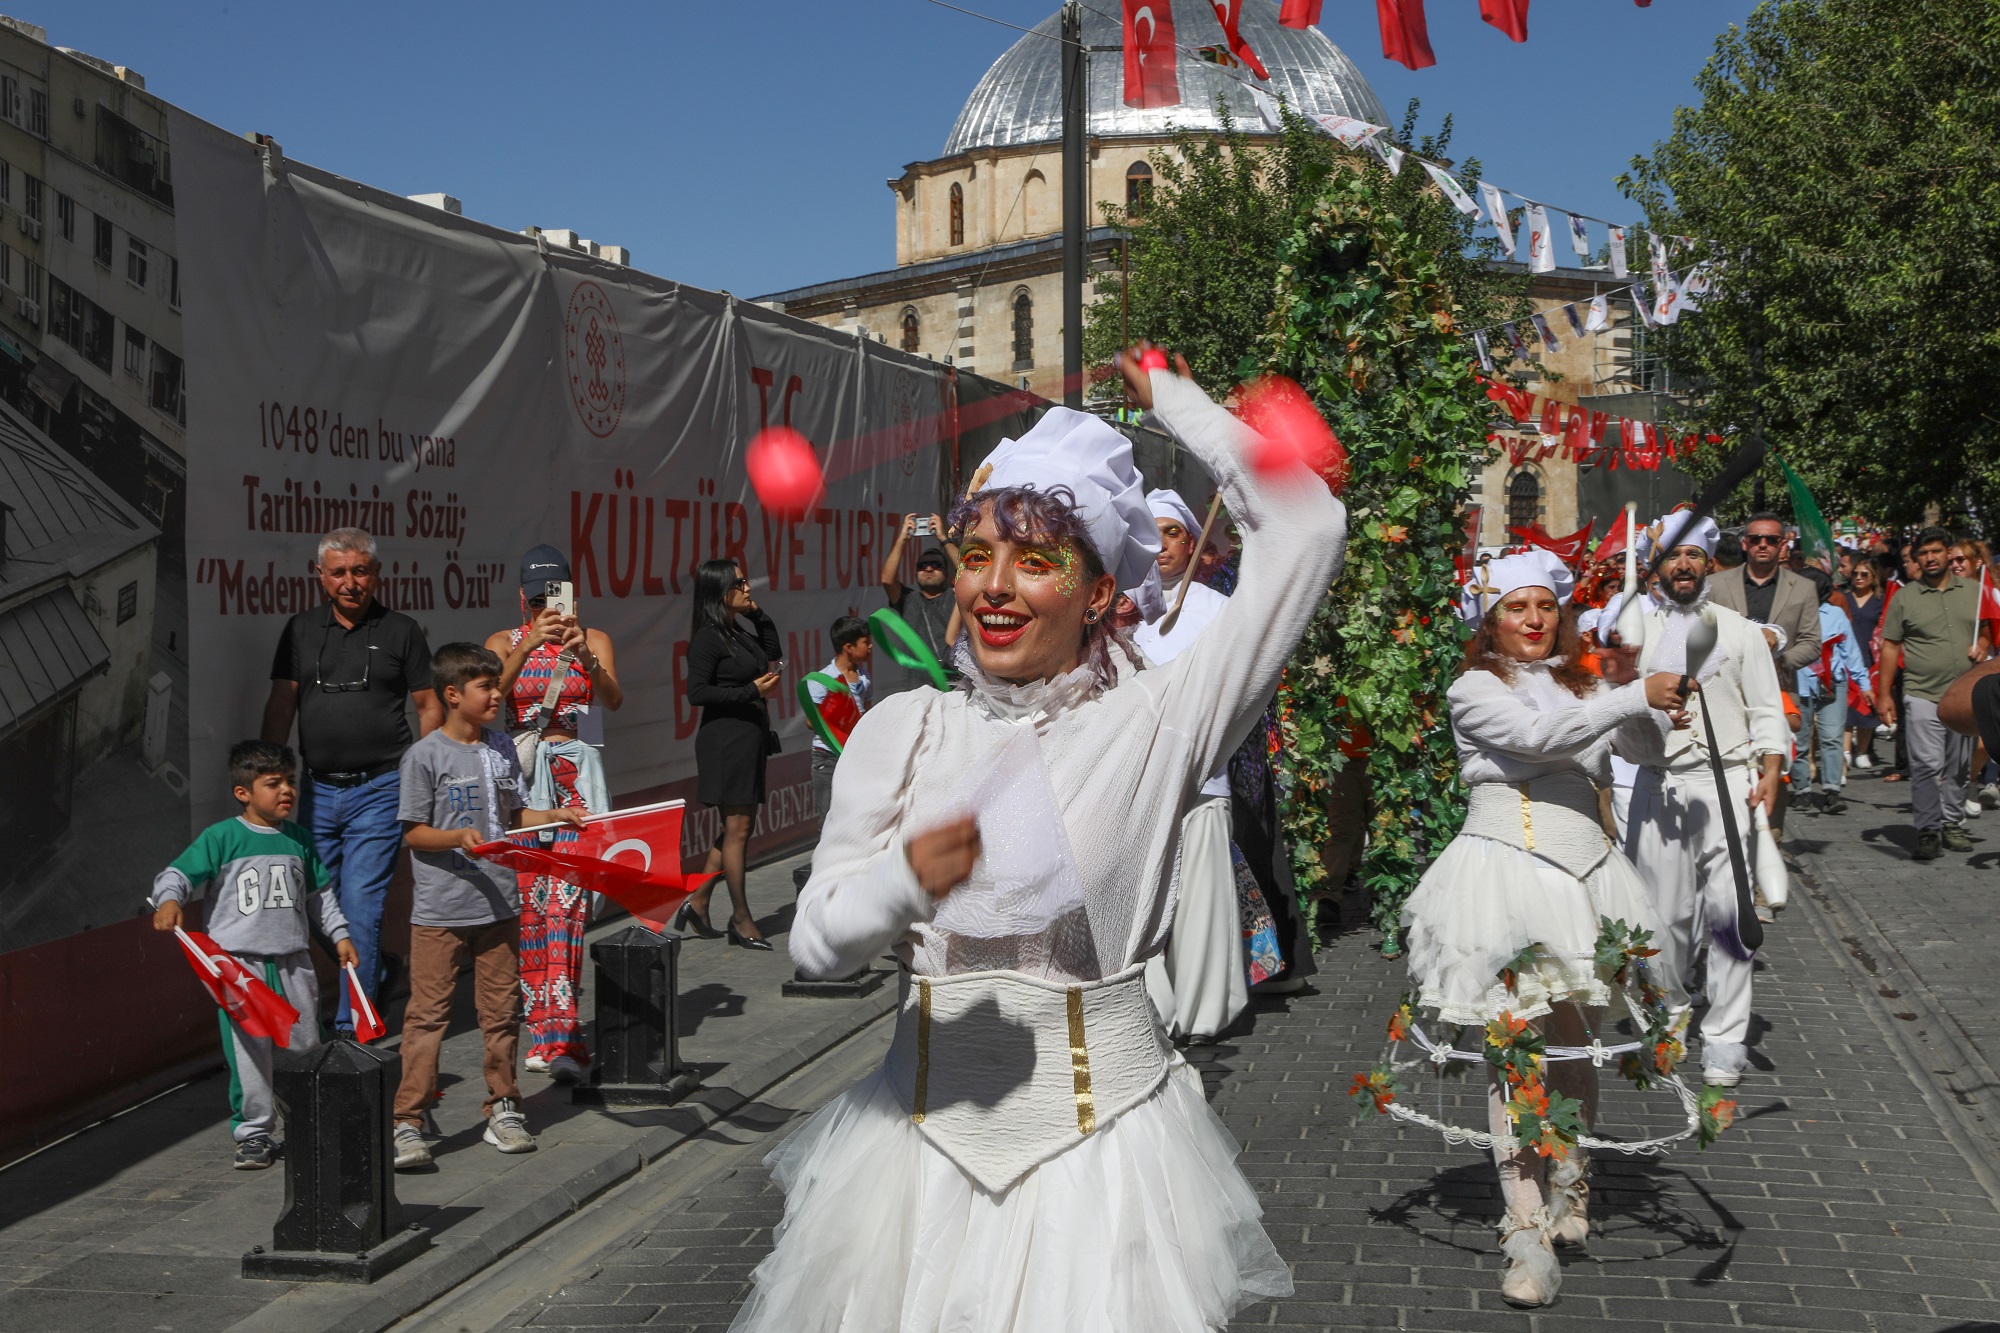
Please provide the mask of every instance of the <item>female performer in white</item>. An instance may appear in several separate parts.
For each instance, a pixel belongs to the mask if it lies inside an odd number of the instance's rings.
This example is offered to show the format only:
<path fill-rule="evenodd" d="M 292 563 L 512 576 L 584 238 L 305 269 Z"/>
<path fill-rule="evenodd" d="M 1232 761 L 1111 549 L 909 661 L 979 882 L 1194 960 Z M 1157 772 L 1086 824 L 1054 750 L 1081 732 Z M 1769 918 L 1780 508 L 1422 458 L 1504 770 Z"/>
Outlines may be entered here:
<path fill-rule="evenodd" d="M 1172 920 L 1180 822 L 1206 778 L 1245 735 L 1340 561 L 1345 511 L 1309 473 L 1267 487 L 1243 466 L 1250 432 L 1180 374 L 1143 371 L 1129 354 L 1120 361 L 1131 391 L 1214 475 L 1244 536 L 1240 587 L 1208 632 L 1168 667 L 1143 671 L 1108 622 L 1118 589 L 1140 586 L 1159 542 L 1127 441 L 1099 419 L 1058 408 L 994 453 L 987 485 L 950 516 L 964 546 L 954 593 L 971 641 L 960 690 L 900 693 L 872 708 L 850 736 L 790 943 L 803 975 L 846 976 L 891 947 L 912 973 L 886 1065 L 818 1113 L 769 1159 L 788 1196 L 785 1219 L 733 1329 L 841 1333 L 1206 1333 L 1257 1299 L 1291 1294 L 1291 1277 L 1260 1226 L 1260 1204 L 1234 1161 L 1236 1146 L 1161 1031 L 1142 979 Z"/>
<path fill-rule="evenodd" d="M 1603 650 L 1610 687 L 1581 665 L 1575 617 L 1564 610 L 1573 583 L 1570 571 L 1548 552 L 1533 552 L 1492 561 L 1470 590 L 1483 610 L 1461 674 L 1448 691 L 1451 721 L 1469 800 L 1466 824 L 1424 876 L 1402 911 L 1418 1005 L 1449 1024 L 1486 1025 L 1504 1012 L 1532 1022 L 1552 1045 L 1584 1046 L 1599 1029 L 1614 986 L 1594 957 L 1603 918 L 1660 932 L 1651 899 L 1630 863 L 1613 848 L 1599 820 L 1597 789 L 1607 783 L 1610 744 L 1653 752 L 1662 730 L 1656 711 L 1684 726 L 1678 677 L 1664 674 L 1635 682 L 1632 650 Z M 1581 1242 L 1588 1233 L 1585 1150 L 1577 1146 L 1555 1167 L 1516 1140 L 1499 1071 L 1493 1069 L 1487 1109 L 1506 1212 L 1499 1231 L 1508 1263 L 1501 1294 L 1514 1305 L 1537 1306 L 1554 1300 L 1561 1275 L 1550 1244 Z M 1589 1060 L 1549 1061 L 1549 1089 L 1582 1102 L 1582 1122 L 1591 1124 L 1597 1099 L 1596 1068 Z M 1533 965 L 1516 964 L 1532 948 Z"/>

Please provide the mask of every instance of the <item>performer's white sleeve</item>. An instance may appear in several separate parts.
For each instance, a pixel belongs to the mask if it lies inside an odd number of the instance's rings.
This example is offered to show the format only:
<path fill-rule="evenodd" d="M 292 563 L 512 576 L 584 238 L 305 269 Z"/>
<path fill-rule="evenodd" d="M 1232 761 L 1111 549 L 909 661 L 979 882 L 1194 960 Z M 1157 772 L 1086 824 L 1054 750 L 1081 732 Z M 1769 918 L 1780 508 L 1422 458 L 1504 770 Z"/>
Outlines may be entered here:
<path fill-rule="evenodd" d="M 1157 370 L 1152 375 L 1153 419 L 1190 450 L 1214 479 L 1242 539 L 1238 584 L 1220 613 L 1198 640 L 1162 671 L 1141 673 L 1134 684 L 1158 675 L 1160 730 L 1185 735 L 1194 753 L 1186 767 L 1187 793 L 1192 793 L 1242 741 L 1268 701 L 1283 668 L 1340 567 L 1345 548 L 1347 525 L 1345 507 L 1316 478 L 1269 486 L 1250 472 L 1243 458 L 1256 435 L 1191 381 Z M 1178 753 L 1169 762 L 1185 762 Z"/>
<path fill-rule="evenodd" d="M 1776 666 L 1770 652 L 1754 650 L 1764 647 L 1763 637 L 1754 625 L 1749 625 L 1748 642 L 1738 653 L 1742 665 L 1740 681 L 1747 712 L 1747 723 L 1752 756 L 1788 755 L 1790 746 L 1790 729 L 1785 717 Z"/>
<path fill-rule="evenodd" d="M 1611 732 L 1611 751 L 1626 762 L 1640 765 L 1663 766 L 1666 762 L 1665 742 L 1671 733 L 1671 725 L 1665 713 L 1649 708 L 1644 715 L 1629 718 Z M 1643 678 L 1635 683 L 1643 690 Z"/>
<path fill-rule="evenodd" d="M 1496 674 L 1483 670 L 1466 670 L 1448 691 L 1452 727 L 1460 744 L 1531 760 L 1579 754 L 1601 737 L 1649 711 L 1643 679 L 1610 689 L 1600 689 L 1559 709 L 1545 711 L 1525 705 Z"/>
<path fill-rule="evenodd" d="M 810 980 L 849 976 L 897 943 L 916 922 L 932 918 L 937 904 L 921 887 L 907 860 L 900 824 L 903 800 L 921 738 L 924 710 L 934 703 L 927 687 L 889 697 L 869 710 L 856 725 L 839 758 L 830 809 L 823 814 L 821 838 L 813 854 L 812 875 L 799 897 L 789 940 L 790 955 L 800 975 Z"/>

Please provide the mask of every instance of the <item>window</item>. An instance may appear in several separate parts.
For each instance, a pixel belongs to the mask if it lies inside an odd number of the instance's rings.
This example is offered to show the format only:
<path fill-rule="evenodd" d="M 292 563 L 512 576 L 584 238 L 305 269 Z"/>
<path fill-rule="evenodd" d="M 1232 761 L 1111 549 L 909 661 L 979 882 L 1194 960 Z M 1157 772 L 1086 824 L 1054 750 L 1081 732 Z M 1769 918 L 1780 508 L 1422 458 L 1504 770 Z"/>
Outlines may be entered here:
<path fill-rule="evenodd" d="M 914 307 L 906 307 L 901 317 L 901 347 L 906 353 L 918 353 L 920 340 L 920 327 L 918 315 Z"/>
<path fill-rule="evenodd" d="M 949 200 L 949 224 L 950 244 L 954 246 L 963 245 L 965 238 L 964 213 L 964 197 L 962 185 L 955 183 L 950 187 Z"/>
<path fill-rule="evenodd" d="M 170 154 L 166 143 L 123 118 L 100 103 L 96 108 L 96 140 L 95 165 L 126 185 L 170 208 L 173 204 Z"/>
<path fill-rule="evenodd" d="M 24 174 L 24 197 L 22 210 L 25 215 L 39 222 L 43 219 L 43 182 L 37 178 Z"/>
<path fill-rule="evenodd" d="M 26 128 L 30 134 L 46 139 L 48 135 L 48 96 L 45 90 L 31 89 L 28 94 L 28 116 Z"/>
<path fill-rule="evenodd" d="M 93 219 L 93 236 L 92 241 L 93 257 L 96 263 L 108 269 L 111 265 L 113 253 L 113 229 L 111 221 L 106 217 L 96 216 Z"/>
<path fill-rule="evenodd" d="M 35 262 L 23 256 L 23 276 L 21 290 L 25 299 L 38 305 L 42 299 L 42 270 Z M 32 319 L 31 323 L 38 322 Z"/>
<path fill-rule="evenodd" d="M 135 617 L 137 612 L 138 584 L 134 581 L 122 586 L 118 591 L 117 598 L 116 623 L 122 625 Z"/>
<path fill-rule="evenodd" d="M 180 270 L 178 258 L 168 256 L 169 288 L 168 297 L 170 308 L 177 311 L 181 308 Z"/>
<path fill-rule="evenodd" d="M 146 359 L 147 339 L 142 333 L 128 324 L 125 329 L 123 367 L 126 372 L 136 378 L 143 380 L 146 373 Z"/>
<path fill-rule="evenodd" d="M 149 247 L 139 239 L 128 235 L 128 244 L 126 278 L 128 282 L 142 289 L 147 286 L 149 251 Z"/>
<path fill-rule="evenodd" d="M 8 247 L 0 243 L 0 285 L 13 286 L 13 251 Z"/>
<path fill-rule="evenodd" d="M 1012 303 L 1013 327 L 1014 370 L 1032 369 L 1033 365 L 1033 316 L 1032 297 L 1026 288 L 1017 290 Z"/>
<path fill-rule="evenodd" d="M 184 365 L 183 360 L 156 342 L 151 347 L 152 376 L 151 389 L 151 402 L 154 409 L 185 426 L 184 377 Z"/>
<path fill-rule="evenodd" d="M 0 118 L 18 123 L 21 116 L 21 101 L 19 80 L 11 75 L 0 75 Z"/>
<path fill-rule="evenodd" d="M 0 203 L 11 203 L 13 198 L 12 183 L 12 165 L 0 160 Z"/>
<path fill-rule="evenodd" d="M 47 323 L 48 333 L 75 348 L 81 349 L 83 334 L 83 296 L 58 278 L 50 281 L 50 300 Z"/>
<path fill-rule="evenodd" d="M 1508 521 L 1509 526 L 1524 527 L 1538 522 L 1540 510 L 1541 486 L 1533 472 L 1523 469 L 1510 479 L 1507 487 Z"/>
<path fill-rule="evenodd" d="M 1141 161 L 1131 165 L 1126 174 L 1126 210 L 1129 217 L 1136 218 L 1142 216 L 1152 188 L 1153 172 L 1146 162 Z"/>
<path fill-rule="evenodd" d="M 75 235 L 75 220 L 76 208 L 74 199 L 57 192 L 56 199 L 56 213 L 58 230 L 63 240 L 73 242 Z"/>

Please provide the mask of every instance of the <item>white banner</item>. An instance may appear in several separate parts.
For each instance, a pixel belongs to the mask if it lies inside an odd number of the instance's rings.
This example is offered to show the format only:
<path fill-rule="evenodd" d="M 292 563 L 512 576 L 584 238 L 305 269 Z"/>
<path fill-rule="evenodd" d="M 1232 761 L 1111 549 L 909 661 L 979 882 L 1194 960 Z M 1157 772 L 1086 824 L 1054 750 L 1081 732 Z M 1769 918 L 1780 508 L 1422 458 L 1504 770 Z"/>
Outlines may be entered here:
<path fill-rule="evenodd" d="M 625 707 L 607 717 L 604 760 L 618 802 L 691 794 L 697 712 L 685 700 L 693 569 L 711 556 L 739 558 L 785 639 L 784 683 L 772 710 L 785 744 L 756 833 L 780 841 L 813 819 L 795 682 L 831 657 L 830 622 L 883 605 L 877 576 L 903 512 L 938 509 L 949 481 L 956 392 L 947 368 L 733 300 L 571 254 L 290 163 L 270 171 L 255 146 L 184 115 L 173 126 L 190 388 L 188 533 L 192 779 L 197 827 L 225 813 L 224 757 L 231 742 L 257 734 L 275 642 L 287 617 L 321 600 L 311 568 L 317 536 L 335 525 L 364 526 L 381 544 L 381 601 L 418 619 L 431 645 L 484 638 L 520 623 L 517 565 L 525 549 L 547 541 L 570 553 L 582 621 L 613 638 Z M 803 431 L 826 462 L 830 493 L 808 518 L 790 522 L 763 510 L 744 478 L 743 450 L 758 428 L 783 423 Z M 712 829 L 694 811 L 687 848 L 705 846 Z"/>

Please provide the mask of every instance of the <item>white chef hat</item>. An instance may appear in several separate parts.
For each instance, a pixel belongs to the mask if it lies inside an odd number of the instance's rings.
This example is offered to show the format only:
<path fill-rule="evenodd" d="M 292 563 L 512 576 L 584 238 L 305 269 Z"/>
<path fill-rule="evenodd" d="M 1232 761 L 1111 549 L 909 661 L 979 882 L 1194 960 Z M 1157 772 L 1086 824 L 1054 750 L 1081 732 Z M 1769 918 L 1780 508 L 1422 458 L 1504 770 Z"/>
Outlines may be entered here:
<path fill-rule="evenodd" d="M 1690 508 L 1669 512 L 1641 530 L 1639 553 L 1641 557 L 1650 561 L 1657 549 L 1670 549 L 1685 545 L 1700 547 L 1710 558 L 1714 556 L 1719 539 L 1719 528 L 1712 518 L 1705 516 L 1693 522 L 1694 513 Z"/>
<path fill-rule="evenodd" d="M 1533 549 L 1519 554 L 1497 558 L 1477 567 L 1465 586 L 1460 614 L 1475 622 L 1513 591 L 1528 587 L 1545 587 L 1553 591 L 1559 604 L 1567 604 L 1574 588 L 1574 574 L 1552 551 Z"/>
<path fill-rule="evenodd" d="M 1066 487 L 1102 565 L 1153 620 L 1163 608 L 1156 562 L 1160 551 L 1159 533 L 1127 438 L 1098 417 L 1063 407 L 1050 407 L 1036 424 L 1018 439 L 1003 440 L 986 461 L 990 470 L 982 492 L 1018 487 L 1047 492 Z"/>
<path fill-rule="evenodd" d="M 1579 634 L 1585 634 L 1596 630 L 1600 624 L 1601 608 L 1586 608 L 1578 612 L 1577 625 Z"/>
<path fill-rule="evenodd" d="M 1157 489 L 1148 493 L 1146 498 L 1149 509 L 1156 519 L 1165 519 L 1182 524 L 1192 541 L 1200 539 L 1202 523 L 1196 518 L 1195 511 L 1177 491 L 1170 489 Z M 1219 523 L 1210 534 L 1206 544 L 1225 557 L 1231 552 L 1232 544 L 1223 525 Z"/>

